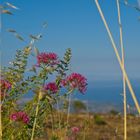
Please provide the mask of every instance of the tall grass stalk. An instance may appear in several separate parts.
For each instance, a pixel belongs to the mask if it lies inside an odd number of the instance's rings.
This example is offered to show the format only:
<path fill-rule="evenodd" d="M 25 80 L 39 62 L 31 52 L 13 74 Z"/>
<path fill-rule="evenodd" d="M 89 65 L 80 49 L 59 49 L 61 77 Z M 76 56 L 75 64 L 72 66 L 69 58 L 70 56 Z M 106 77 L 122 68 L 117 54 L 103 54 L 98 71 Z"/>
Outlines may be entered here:
<path fill-rule="evenodd" d="M 71 103 L 71 94 L 69 94 L 68 97 L 68 106 L 67 119 L 67 123 L 66 130 L 68 130 L 69 119 L 70 115 Z"/>
<path fill-rule="evenodd" d="M 59 126 L 59 130 L 61 128 L 60 115 L 60 114 L 59 101 L 59 100 L 56 101 L 57 105 L 57 113 L 58 121 L 59 125 L 58 123 Z"/>
<path fill-rule="evenodd" d="M 2 122 L 1 109 L 2 105 L 1 94 L 1 87 L 0 89 L 0 140 L 2 140 Z M 0 8 L 0 46 L 1 48 L 1 43 L 2 39 L 1 35 L 2 29 L 2 12 Z M 2 55 L 0 50 L 0 78 L 1 76 L 1 55 Z"/>
<path fill-rule="evenodd" d="M 68 107 L 67 112 L 66 125 L 67 123 L 66 128 L 66 133 L 68 129 L 69 119 L 70 115 L 70 111 L 71 107 L 70 109 L 71 105 L 71 95 L 73 91 L 73 89 L 71 90 L 67 93 L 68 99 Z"/>
<path fill-rule="evenodd" d="M 117 4 L 118 16 L 119 27 L 120 33 L 120 44 L 121 48 L 122 62 L 124 69 L 125 67 L 125 57 L 124 54 L 125 56 L 124 51 L 123 36 L 122 25 L 121 20 L 121 16 L 120 7 L 119 0 L 116 0 Z M 126 85 L 124 73 L 123 71 L 123 79 L 122 77 L 123 81 L 123 95 L 124 99 L 123 97 L 124 111 L 124 140 L 128 139 L 127 138 L 127 106 L 126 91 Z"/>
<path fill-rule="evenodd" d="M 61 118 L 60 109 L 59 105 L 61 97 L 60 99 L 59 95 L 59 91 L 57 94 L 58 95 L 58 99 L 56 101 L 57 109 L 57 113 L 58 123 L 58 127 L 60 131 L 61 128 Z"/>
<path fill-rule="evenodd" d="M 100 6 L 98 2 L 98 0 L 95 0 L 96 5 L 102 20 L 104 24 L 110 39 L 110 40 L 112 44 L 112 46 L 113 48 L 118 61 L 123 74 L 124 74 L 124 77 L 126 81 L 126 83 L 128 87 L 133 99 L 137 110 L 140 115 L 140 109 L 139 104 L 136 97 L 133 89 L 127 74 L 122 62 L 118 51 L 113 37 L 111 32 L 109 28 L 103 13 Z"/>
<path fill-rule="evenodd" d="M 35 113 L 35 117 L 34 121 L 33 126 L 31 137 L 31 140 L 33 140 L 36 126 L 37 118 L 39 110 L 39 105 L 42 94 L 41 90 L 40 90 L 38 95 L 38 99 L 36 108 Z"/>

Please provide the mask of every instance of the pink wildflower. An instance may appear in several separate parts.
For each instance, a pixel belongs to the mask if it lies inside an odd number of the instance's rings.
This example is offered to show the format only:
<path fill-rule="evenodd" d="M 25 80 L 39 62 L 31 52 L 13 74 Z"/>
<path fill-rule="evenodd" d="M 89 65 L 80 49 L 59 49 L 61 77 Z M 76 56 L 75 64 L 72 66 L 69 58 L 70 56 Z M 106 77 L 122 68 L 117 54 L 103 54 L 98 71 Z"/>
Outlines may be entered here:
<path fill-rule="evenodd" d="M 10 115 L 10 119 L 14 121 L 21 121 L 26 124 L 30 123 L 29 122 L 29 116 L 24 112 L 20 112 L 22 111 L 18 112 L 17 112 Z"/>
<path fill-rule="evenodd" d="M 79 127 L 75 127 L 75 126 L 71 128 L 71 131 L 76 134 L 77 133 L 80 131 Z"/>
<path fill-rule="evenodd" d="M 58 63 L 57 58 L 58 60 L 57 54 L 53 53 L 47 53 L 43 52 L 38 55 L 37 56 L 37 61 L 39 66 L 41 63 L 46 64 L 54 65 Z"/>
<path fill-rule="evenodd" d="M 51 82 L 47 84 L 44 86 L 45 91 L 46 90 L 49 90 L 52 94 L 53 92 L 53 94 L 58 92 L 58 87 L 55 82 Z"/>
<path fill-rule="evenodd" d="M 11 117 L 10 115 L 11 120 L 16 121 L 18 118 L 16 113 L 12 114 L 11 113 Z"/>
<path fill-rule="evenodd" d="M 11 87 L 11 83 L 5 80 L 1 79 L 0 82 L 0 87 L 2 91 L 7 90 L 9 90 Z"/>
<path fill-rule="evenodd" d="M 76 73 L 72 73 L 72 74 L 66 77 L 66 79 L 62 80 L 62 85 L 64 86 L 68 86 L 72 89 L 76 89 L 76 88 L 82 93 L 84 93 L 86 90 L 87 83 L 87 79 L 83 76 L 80 74 Z"/>

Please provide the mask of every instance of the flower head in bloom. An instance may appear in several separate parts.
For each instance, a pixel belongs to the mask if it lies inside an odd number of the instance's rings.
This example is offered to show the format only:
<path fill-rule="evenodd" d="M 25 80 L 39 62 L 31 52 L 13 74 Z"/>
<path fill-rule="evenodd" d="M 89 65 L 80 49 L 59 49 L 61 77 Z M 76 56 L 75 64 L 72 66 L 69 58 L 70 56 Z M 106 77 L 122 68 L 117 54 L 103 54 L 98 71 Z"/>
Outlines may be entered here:
<path fill-rule="evenodd" d="M 10 115 L 10 119 L 14 121 L 20 121 L 26 124 L 30 123 L 29 122 L 29 117 L 25 112 L 19 111 L 21 112 L 17 112 Z"/>
<path fill-rule="evenodd" d="M 49 91 L 54 94 L 55 93 L 59 92 L 58 91 L 58 87 L 55 82 L 51 82 L 47 84 L 44 86 L 44 89 Z"/>
<path fill-rule="evenodd" d="M 75 73 L 74 73 L 70 74 L 70 75 L 65 78 L 67 79 L 62 80 L 62 84 L 63 86 L 67 86 L 71 88 L 69 89 L 76 89 L 76 88 L 82 93 L 84 93 L 86 90 L 87 83 L 87 79 L 83 76 L 81 74 Z"/>
<path fill-rule="evenodd" d="M 58 57 L 57 54 L 53 53 L 47 53 L 43 52 L 37 55 L 37 62 L 39 66 L 41 63 L 46 64 L 54 65 L 58 63 L 58 59 L 57 61 Z"/>
<path fill-rule="evenodd" d="M 11 83 L 5 80 L 1 79 L 0 80 L 0 87 L 1 91 L 9 90 L 11 87 Z"/>
<path fill-rule="evenodd" d="M 76 134 L 80 131 L 79 127 L 74 126 L 74 127 L 71 128 L 71 131 L 75 134 Z"/>

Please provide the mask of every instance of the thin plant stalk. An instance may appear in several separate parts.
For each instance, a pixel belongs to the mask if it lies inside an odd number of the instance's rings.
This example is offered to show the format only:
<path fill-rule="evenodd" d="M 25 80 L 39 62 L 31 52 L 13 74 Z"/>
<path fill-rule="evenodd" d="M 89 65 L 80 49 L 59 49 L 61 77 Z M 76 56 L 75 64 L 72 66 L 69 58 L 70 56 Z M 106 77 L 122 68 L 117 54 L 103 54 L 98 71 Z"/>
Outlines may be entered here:
<path fill-rule="evenodd" d="M 71 99 L 71 94 L 73 91 L 73 89 L 69 91 L 65 94 L 68 96 L 68 103 L 67 116 L 66 120 L 67 119 L 66 121 L 67 123 L 66 128 L 66 132 L 68 130 L 68 126 L 69 122 L 70 111 Z"/>
<path fill-rule="evenodd" d="M 43 92 L 39 91 L 37 104 L 35 112 L 35 117 L 34 121 L 33 126 L 31 137 L 31 140 L 35 139 L 34 138 L 34 135 L 36 126 L 37 118 L 39 110 L 39 105 L 42 94 L 42 93 Z"/>
<path fill-rule="evenodd" d="M 88 121 L 90 121 L 90 115 L 89 110 L 88 101 L 87 99 L 86 106 L 86 110 Z M 84 129 L 84 133 L 83 140 L 86 140 L 86 126 Z M 88 127 L 89 129 L 89 124 Z"/>
<path fill-rule="evenodd" d="M 96 5 L 100 15 L 104 24 L 110 39 L 110 40 L 112 44 L 112 46 L 113 48 L 118 61 L 123 74 L 124 74 L 124 75 L 126 82 L 127 85 L 131 94 L 137 110 L 140 115 L 140 109 L 139 104 L 136 97 L 133 89 L 127 74 L 122 62 L 118 51 L 113 37 L 111 32 L 109 28 L 103 13 L 100 6 L 98 2 L 98 0 L 95 0 Z"/>
<path fill-rule="evenodd" d="M 127 138 L 127 106 L 126 91 L 126 85 L 124 73 L 123 74 L 123 95 L 124 99 L 123 97 L 124 111 L 124 140 L 128 139 Z M 122 27 L 121 18 L 120 7 L 119 0 L 116 0 L 117 4 L 118 16 L 119 27 L 120 33 L 120 41 L 121 51 L 122 55 L 121 53 L 122 57 L 122 62 L 124 69 L 125 67 L 125 60 L 124 56 L 125 58 L 124 54 L 124 50 L 123 37 Z"/>
<path fill-rule="evenodd" d="M 61 114 L 59 106 L 59 101 L 57 101 L 57 109 L 58 113 L 59 125 L 59 131 L 61 128 Z"/>
<path fill-rule="evenodd" d="M 2 140 L 2 120 L 1 109 L 2 105 L 1 92 L 1 87 L 0 89 L 0 140 Z M 1 45 L 1 38 L 2 24 L 2 19 L 1 21 L 2 17 L 1 8 L 0 10 L 0 47 Z M 0 52 L 0 78 L 1 76 L 1 50 Z"/>
<path fill-rule="evenodd" d="M 54 120 L 53 107 L 50 103 L 49 105 L 51 113 L 50 115 L 51 117 L 52 129 L 52 133 L 54 136 L 54 127 L 55 123 Z"/>
<path fill-rule="evenodd" d="M 61 127 L 61 123 L 60 120 L 61 122 L 61 117 L 59 104 L 60 96 L 59 98 L 59 93 L 57 93 L 58 97 L 56 102 L 57 106 L 57 114 L 59 126 L 59 131 Z"/>
<path fill-rule="evenodd" d="M 69 119 L 70 115 L 70 111 L 71 107 L 70 108 L 71 104 L 71 94 L 69 94 L 68 97 L 68 108 L 67 117 L 67 121 L 66 132 L 68 129 Z"/>

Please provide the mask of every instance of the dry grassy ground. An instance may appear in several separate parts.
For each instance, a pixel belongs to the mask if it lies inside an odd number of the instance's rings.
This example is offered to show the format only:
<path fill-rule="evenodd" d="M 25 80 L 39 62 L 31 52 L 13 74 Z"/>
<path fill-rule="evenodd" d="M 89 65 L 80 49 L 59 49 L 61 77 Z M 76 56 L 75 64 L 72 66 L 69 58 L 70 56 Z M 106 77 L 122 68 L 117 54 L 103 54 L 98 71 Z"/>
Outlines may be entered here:
<path fill-rule="evenodd" d="M 92 114 L 88 115 L 82 114 L 72 114 L 70 115 L 69 124 L 69 128 L 75 126 L 79 127 L 80 129 L 80 131 L 75 140 L 123 140 L 123 117 L 120 115 L 102 114 Z M 132 115 L 128 115 L 128 140 L 140 140 L 140 117 L 137 117 Z M 66 136 L 65 135 L 66 132 L 64 127 L 63 127 L 60 129 L 55 129 L 56 126 L 54 126 L 54 130 L 55 128 L 54 132 L 57 136 L 61 137 L 61 140 L 67 140 Z M 48 138 L 44 138 L 47 139 L 45 140 L 50 139 L 50 135 L 52 134 L 52 129 L 50 120 L 47 120 L 47 128 Z M 63 126 L 66 121 L 66 119 L 65 115 L 63 119 L 62 117 L 62 121 L 61 125 Z M 54 123 L 57 124 L 57 122 Z M 56 118 L 55 119 L 56 121 Z"/>

